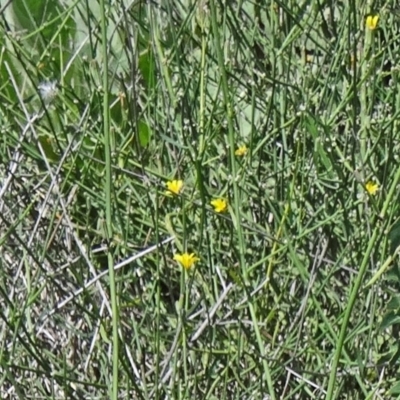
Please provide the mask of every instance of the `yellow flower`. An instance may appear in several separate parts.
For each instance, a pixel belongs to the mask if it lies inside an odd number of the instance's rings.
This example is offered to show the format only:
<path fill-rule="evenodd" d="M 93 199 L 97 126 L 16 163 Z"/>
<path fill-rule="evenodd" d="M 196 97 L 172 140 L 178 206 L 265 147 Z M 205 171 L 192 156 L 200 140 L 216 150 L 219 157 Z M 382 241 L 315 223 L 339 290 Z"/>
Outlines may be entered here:
<path fill-rule="evenodd" d="M 377 27 L 379 19 L 379 15 L 368 15 L 366 19 L 366 25 L 367 29 L 371 30 L 375 30 Z"/>
<path fill-rule="evenodd" d="M 227 210 L 228 204 L 226 200 L 221 198 L 217 198 L 219 199 L 215 199 L 210 202 L 211 204 L 214 208 L 215 212 L 220 213 L 224 212 Z"/>
<path fill-rule="evenodd" d="M 174 260 L 178 262 L 187 270 L 189 270 L 194 264 L 196 262 L 200 260 L 198 257 L 196 257 L 194 253 L 188 254 L 190 253 L 184 253 L 182 254 L 175 254 L 174 256 Z"/>
<path fill-rule="evenodd" d="M 243 156 L 247 153 L 248 149 L 247 149 L 246 145 L 241 145 L 243 146 L 238 147 L 235 152 L 235 155 L 238 156 Z"/>
<path fill-rule="evenodd" d="M 181 180 L 171 180 L 173 181 L 168 181 L 166 184 L 167 188 L 166 195 L 170 195 L 168 196 L 175 195 L 179 195 L 182 190 L 183 186 L 183 181 Z"/>
<path fill-rule="evenodd" d="M 365 188 L 370 195 L 375 195 L 379 189 L 379 185 L 376 183 L 372 181 L 368 181 L 365 186 Z"/>

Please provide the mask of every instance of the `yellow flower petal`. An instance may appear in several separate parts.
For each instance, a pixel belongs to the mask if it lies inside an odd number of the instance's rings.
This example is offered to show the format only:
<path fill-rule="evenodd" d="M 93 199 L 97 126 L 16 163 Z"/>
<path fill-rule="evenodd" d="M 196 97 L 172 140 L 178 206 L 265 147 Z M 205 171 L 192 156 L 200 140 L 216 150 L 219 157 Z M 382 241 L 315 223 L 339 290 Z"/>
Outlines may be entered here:
<path fill-rule="evenodd" d="M 195 253 L 184 253 L 180 254 L 175 254 L 174 256 L 174 260 L 178 262 L 187 270 L 191 268 L 194 264 L 196 262 L 200 260 L 195 254 Z"/>
<path fill-rule="evenodd" d="M 376 183 L 372 181 L 368 181 L 365 186 L 365 188 L 370 195 L 376 195 L 379 189 L 379 185 Z"/>
<path fill-rule="evenodd" d="M 368 15 L 366 19 L 366 25 L 367 29 L 371 30 L 375 30 L 377 28 L 379 19 L 379 15 Z"/>
<path fill-rule="evenodd" d="M 213 207 L 215 212 L 220 213 L 224 212 L 227 210 L 228 204 L 226 200 L 222 198 L 217 198 L 219 199 L 215 199 L 210 202 Z"/>
<path fill-rule="evenodd" d="M 169 181 L 166 183 L 167 189 L 166 194 L 169 195 L 179 195 L 182 190 L 183 186 L 183 181 L 181 180 L 171 180 L 173 181 Z"/>
<path fill-rule="evenodd" d="M 247 149 L 246 145 L 241 145 L 243 146 L 238 147 L 235 152 L 235 155 L 238 156 L 243 156 L 247 153 L 248 149 Z"/>

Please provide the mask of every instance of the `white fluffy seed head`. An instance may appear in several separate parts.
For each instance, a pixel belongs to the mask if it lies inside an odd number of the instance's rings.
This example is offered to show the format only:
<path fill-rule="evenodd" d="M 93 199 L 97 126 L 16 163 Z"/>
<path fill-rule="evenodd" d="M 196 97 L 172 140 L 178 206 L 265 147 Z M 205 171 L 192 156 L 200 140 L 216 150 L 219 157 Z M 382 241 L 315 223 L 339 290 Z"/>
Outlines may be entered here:
<path fill-rule="evenodd" d="M 57 81 L 44 81 L 46 82 L 41 82 L 38 87 L 40 95 L 45 104 L 48 104 L 52 102 L 58 94 Z"/>

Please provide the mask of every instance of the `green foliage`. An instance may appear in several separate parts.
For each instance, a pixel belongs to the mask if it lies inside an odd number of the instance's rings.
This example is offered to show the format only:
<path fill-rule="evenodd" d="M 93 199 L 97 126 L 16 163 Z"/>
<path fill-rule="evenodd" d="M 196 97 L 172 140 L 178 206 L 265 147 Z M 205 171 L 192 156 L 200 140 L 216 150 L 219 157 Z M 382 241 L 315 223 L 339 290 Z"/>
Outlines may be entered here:
<path fill-rule="evenodd" d="M 397 221 L 392 227 L 389 234 L 389 238 L 391 246 L 391 253 L 393 254 L 395 251 L 400 245 L 400 221 Z"/>
<path fill-rule="evenodd" d="M 116 337 L 112 323 L 110 298 L 117 299 L 119 350 L 117 356 L 119 398 L 181 398 L 362 399 L 399 394 L 400 273 L 396 250 L 400 244 L 398 215 L 400 94 L 395 65 L 399 65 L 398 20 L 385 9 L 380 10 L 379 31 L 366 31 L 363 26 L 367 11 L 344 2 L 225 2 L 202 1 L 160 2 L 108 2 L 106 40 L 102 44 L 98 2 L 13 0 L 0 24 L 0 117 L 2 121 L 0 140 L 0 318 L 4 326 L 0 340 L 0 396 L 55 398 L 109 398 L 113 382 L 110 353 Z M 174 253 L 195 253 L 200 259 L 192 270 L 184 271 L 173 261 Z M 40 98 L 39 84 L 57 82 L 59 91 L 52 102 Z M 165 183 L 180 178 L 185 184 L 180 196 L 167 197 Z M 227 199 L 229 206 L 225 213 L 216 213 L 210 203 L 215 198 Z M 380 184 L 378 193 L 372 197 L 364 188 L 369 179 Z M 115 297 L 107 266 L 111 259 L 115 266 Z M 234 151 L 245 143 L 248 153 L 238 157 Z M 107 211 L 111 207 L 112 236 L 108 234 Z M 109 111 L 110 133 L 103 133 Z M 112 179 L 107 189 L 106 178 L 110 166 Z M 103 84 L 107 65 L 109 86 Z M 107 138 L 111 147 L 107 158 Z"/>
<path fill-rule="evenodd" d="M 57 76 L 61 73 L 63 67 L 62 63 L 68 61 L 71 54 L 71 48 L 70 43 L 73 43 L 76 31 L 76 24 L 71 14 L 70 10 L 64 8 L 58 0 L 53 1 L 45 0 L 30 1 L 24 0 L 16 0 L 11 3 L 14 15 L 15 21 L 24 34 L 22 41 L 23 46 L 30 49 L 29 56 L 29 63 L 35 63 L 39 66 L 43 75 L 48 77 Z"/>
<path fill-rule="evenodd" d="M 389 394 L 392 395 L 400 395 L 400 381 L 398 382 L 390 389 Z"/>
<path fill-rule="evenodd" d="M 156 83 L 156 78 L 155 74 L 156 70 L 154 64 L 155 60 L 153 55 L 151 51 L 144 51 L 139 57 L 139 69 L 144 81 L 146 87 L 151 94 L 152 89 L 153 90 Z"/>
<path fill-rule="evenodd" d="M 392 227 L 389 234 L 391 253 L 395 255 L 395 260 L 387 276 L 388 282 L 397 289 L 392 295 L 387 305 L 380 327 L 381 331 L 392 332 L 393 336 L 398 337 L 400 330 L 400 275 L 398 259 L 398 255 L 396 251 L 400 245 L 400 224 L 398 220 Z M 392 344 L 388 350 L 381 355 L 380 362 L 383 363 L 387 363 L 395 367 L 400 359 L 400 347 L 398 341 L 397 343 Z M 394 382 L 394 383 L 389 392 L 392 395 L 400 394 L 399 387 L 400 381 Z"/>

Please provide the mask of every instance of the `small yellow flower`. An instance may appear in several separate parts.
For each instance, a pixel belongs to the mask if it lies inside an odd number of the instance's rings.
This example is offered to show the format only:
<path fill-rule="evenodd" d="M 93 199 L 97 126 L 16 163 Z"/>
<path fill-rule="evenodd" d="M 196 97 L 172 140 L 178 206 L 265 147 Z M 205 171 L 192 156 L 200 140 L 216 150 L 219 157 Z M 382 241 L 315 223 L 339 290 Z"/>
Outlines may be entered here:
<path fill-rule="evenodd" d="M 188 254 L 190 253 L 184 253 L 182 254 L 175 254 L 174 256 L 174 260 L 178 262 L 187 270 L 189 270 L 194 264 L 196 262 L 200 260 L 194 253 Z"/>
<path fill-rule="evenodd" d="M 377 15 L 368 15 L 366 19 L 366 25 L 367 29 L 371 30 L 375 30 L 377 27 L 379 19 L 379 15 L 375 14 Z"/>
<path fill-rule="evenodd" d="M 243 146 L 238 147 L 235 152 L 235 155 L 238 156 L 243 156 L 247 153 L 248 149 L 247 149 L 246 145 L 241 145 Z"/>
<path fill-rule="evenodd" d="M 379 185 L 376 183 L 372 181 L 368 181 L 365 186 L 365 188 L 370 195 L 376 195 L 377 191 L 379 190 Z"/>
<path fill-rule="evenodd" d="M 221 198 L 217 198 L 219 199 L 215 199 L 210 202 L 213 207 L 215 212 L 220 213 L 224 212 L 227 210 L 228 204 L 226 200 Z"/>
<path fill-rule="evenodd" d="M 183 186 L 183 181 L 181 180 L 171 180 L 173 181 L 168 181 L 166 184 L 167 188 L 166 195 L 170 196 L 175 195 L 179 195 L 182 190 Z"/>

